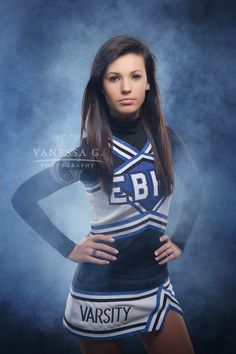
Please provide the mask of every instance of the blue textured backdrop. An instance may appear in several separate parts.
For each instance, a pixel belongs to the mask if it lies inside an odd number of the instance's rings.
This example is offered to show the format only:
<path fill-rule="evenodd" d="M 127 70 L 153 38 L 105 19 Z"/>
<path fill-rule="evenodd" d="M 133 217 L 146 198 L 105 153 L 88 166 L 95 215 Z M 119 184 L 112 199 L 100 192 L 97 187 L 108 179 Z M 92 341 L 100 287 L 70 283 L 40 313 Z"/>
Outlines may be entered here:
<path fill-rule="evenodd" d="M 186 320 L 197 354 L 236 353 L 234 337 L 236 305 L 235 294 L 235 192 L 234 188 L 235 170 L 233 159 L 235 152 L 235 72 L 233 66 L 236 54 L 233 39 L 236 35 L 233 1 L 146 0 L 120 1 L 24 0 L 2 0 L 0 4 L 0 37 L 1 49 L 0 56 L 1 74 L 0 85 L 1 101 L 0 105 L 1 123 L 1 211 L 0 336 L 2 353 L 51 353 L 79 353 L 77 339 L 64 332 L 61 325 L 61 320 L 74 265 L 59 255 L 38 237 L 15 213 L 10 203 L 10 197 L 17 186 L 27 178 L 43 168 L 36 155 L 56 146 L 63 135 L 73 146 L 79 136 L 81 100 L 93 57 L 101 44 L 113 35 L 128 33 L 145 40 L 158 59 L 158 78 L 167 123 L 178 131 L 184 138 L 202 174 L 204 183 L 204 201 L 202 210 L 187 247 L 181 258 L 172 262 L 169 267 L 179 300 L 185 311 Z M 75 184 L 42 201 L 42 205 L 55 223 L 73 239 L 78 240 L 87 233 L 90 214 L 81 184 Z M 136 337 L 127 339 L 124 353 L 145 353 Z M 170 229 L 174 228 L 175 211 L 171 208 Z"/>

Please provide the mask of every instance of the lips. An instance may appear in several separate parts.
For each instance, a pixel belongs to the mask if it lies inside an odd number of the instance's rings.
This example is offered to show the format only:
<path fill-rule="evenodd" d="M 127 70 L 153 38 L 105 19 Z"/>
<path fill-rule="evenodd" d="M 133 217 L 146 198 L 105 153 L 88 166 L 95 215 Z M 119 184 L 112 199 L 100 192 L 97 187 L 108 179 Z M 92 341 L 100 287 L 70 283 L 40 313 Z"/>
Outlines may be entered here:
<path fill-rule="evenodd" d="M 119 102 L 124 105 L 128 105 L 133 103 L 135 100 L 136 99 L 130 98 L 124 98 L 126 99 L 121 99 Z"/>
<path fill-rule="evenodd" d="M 124 98 L 122 99 L 118 101 L 121 101 L 132 100 L 136 100 L 133 98 Z"/>

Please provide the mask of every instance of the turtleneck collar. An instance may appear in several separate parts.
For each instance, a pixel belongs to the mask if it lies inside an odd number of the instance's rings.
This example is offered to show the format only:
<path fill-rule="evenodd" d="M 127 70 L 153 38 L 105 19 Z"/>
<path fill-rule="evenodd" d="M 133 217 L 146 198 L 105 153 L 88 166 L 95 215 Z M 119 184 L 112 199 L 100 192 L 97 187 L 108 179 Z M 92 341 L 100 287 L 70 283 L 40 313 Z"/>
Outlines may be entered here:
<path fill-rule="evenodd" d="M 132 120 L 124 119 L 120 119 L 109 114 L 109 123 L 112 130 L 112 131 L 116 132 L 125 133 L 131 133 L 135 132 L 138 128 L 142 119 L 140 114 L 136 119 Z"/>

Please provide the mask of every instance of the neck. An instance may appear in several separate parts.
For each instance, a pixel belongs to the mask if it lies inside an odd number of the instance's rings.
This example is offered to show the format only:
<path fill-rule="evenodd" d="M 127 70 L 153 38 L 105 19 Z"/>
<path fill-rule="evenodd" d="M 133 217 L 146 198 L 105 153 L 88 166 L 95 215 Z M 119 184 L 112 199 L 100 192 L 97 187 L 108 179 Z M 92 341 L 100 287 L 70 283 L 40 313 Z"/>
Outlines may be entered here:
<path fill-rule="evenodd" d="M 128 133 L 131 133 L 137 130 L 139 126 L 142 119 L 140 114 L 138 117 L 130 119 L 126 118 L 120 118 L 116 117 L 111 114 L 109 114 L 109 123 L 112 130 L 112 131 Z"/>

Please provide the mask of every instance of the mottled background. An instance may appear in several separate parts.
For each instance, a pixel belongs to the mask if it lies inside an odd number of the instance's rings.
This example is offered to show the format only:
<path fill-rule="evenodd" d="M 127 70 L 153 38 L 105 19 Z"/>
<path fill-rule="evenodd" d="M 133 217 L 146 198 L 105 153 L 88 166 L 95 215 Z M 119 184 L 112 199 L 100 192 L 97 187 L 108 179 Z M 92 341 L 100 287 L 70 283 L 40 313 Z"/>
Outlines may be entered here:
<path fill-rule="evenodd" d="M 172 262 L 169 267 L 177 295 L 185 312 L 185 317 L 197 354 L 224 354 L 236 352 L 235 335 L 236 293 L 235 278 L 235 192 L 234 188 L 235 174 L 234 154 L 235 126 L 235 72 L 233 66 L 235 59 L 235 7 L 231 1 L 207 0 L 192 1 L 182 0 L 85 1 L 61 0 L 0 0 L 0 53 L 1 173 L 1 218 L 0 327 L 1 353 L 49 354 L 80 353 L 77 339 L 63 330 L 61 322 L 68 290 L 75 265 L 65 259 L 43 241 L 15 212 L 10 203 L 10 197 L 18 185 L 44 167 L 37 161 L 35 151 L 52 148 L 59 144 L 63 134 L 68 145 L 76 145 L 80 130 L 80 111 L 82 94 L 88 77 L 92 59 L 100 45 L 110 37 L 118 34 L 127 33 L 145 40 L 157 58 L 158 64 L 158 78 L 167 123 L 173 127 L 182 135 L 199 167 L 204 183 L 204 196 L 203 207 L 184 253 L 181 258 Z M 82 184 L 78 183 L 60 191 L 42 201 L 42 205 L 55 223 L 75 241 L 83 237 L 88 230 L 90 215 Z M 126 339 L 124 354 L 145 353 L 137 338 Z M 169 221 L 170 230 L 174 229 L 175 210 L 171 209 L 173 216 Z"/>

